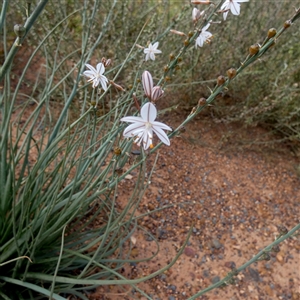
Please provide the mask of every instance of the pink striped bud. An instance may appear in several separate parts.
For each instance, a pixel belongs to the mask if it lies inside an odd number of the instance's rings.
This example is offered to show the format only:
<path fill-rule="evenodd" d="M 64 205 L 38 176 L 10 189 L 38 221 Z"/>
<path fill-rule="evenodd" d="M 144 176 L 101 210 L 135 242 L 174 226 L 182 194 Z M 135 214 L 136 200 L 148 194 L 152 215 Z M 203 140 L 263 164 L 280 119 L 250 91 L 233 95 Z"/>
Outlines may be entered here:
<path fill-rule="evenodd" d="M 153 80 L 151 75 L 150 72 L 146 71 L 144 71 L 142 75 L 142 82 L 145 94 L 148 98 L 149 99 L 151 99 L 151 94 L 153 87 Z"/>
<path fill-rule="evenodd" d="M 192 15 L 192 19 L 195 23 L 196 22 L 204 15 L 204 11 L 201 12 L 199 9 L 195 8 L 193 8 Z"/>
<path fill-rule="evenodd" d="M 156 101 L 157 100 L 163 96 L 164 92 L 161 88 L 160 86 L 155 86 L 152 90 L 151 95 L 151 99 L 152 101 Z"/>

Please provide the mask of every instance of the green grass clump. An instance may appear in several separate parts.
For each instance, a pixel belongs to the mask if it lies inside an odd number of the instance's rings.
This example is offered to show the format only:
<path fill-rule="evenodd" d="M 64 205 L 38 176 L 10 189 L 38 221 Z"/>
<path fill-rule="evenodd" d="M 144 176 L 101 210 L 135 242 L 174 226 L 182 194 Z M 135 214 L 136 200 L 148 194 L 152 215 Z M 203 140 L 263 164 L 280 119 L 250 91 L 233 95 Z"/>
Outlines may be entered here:
<path fill-rule="evenodd" d="M 246 119 L 248 123 L 266 124 L 295 140 L 299 134 L 299 110 L 295 101 L 299 93 L 299 71 L 296 62 L 299 52 L 297 32 L 291 29 L 291 35 L 282 34 L 278 40 L 282 46 L 278 51 L 274 41 L 285 30 L 270 18 L 286 19 L 284 12 L 289 10 L 290 2 L 269 3 L 266 10 L 263 2 L 243 6 L 242 15 L 238 18 L 230 15 L 230 22 L 212 23 L 210 29 L 215 36 L 210 44 L 195 50 L 194 43 L 198 34 L 191 21 L 191 5 L 180 7 L 177 1 L 51 1 L 43 0 L 37 3 L 30 1 L 10 3 L 3 1 L 0 26 L 3 33 L 2 40 L 0 78 L 3 87 L 0 91 L 0 269 L 0 296 L 4 299 L 38 299 L 46 296 L 55 299 L 65 299 L 71 294 L 87 300 L 86 291 L 101 285 L 128 284 L 149 299 L 136 285 L 163 272 L 175 262 L 182 250 L 169 265 L 146 277 L 130 280 L 123 277 L 119 272 L 126 263 L 149 260 L 157 254 L 158 244 L 152 257 L 135 260 L 129 256 L 134 243 L 131 238 L 137 230 L 142 230 L 135 214 L 149 181 L 146 163 L 148 157 L 162 145 L 157 143 L 152 150 L 142 150 L 136 159 L 132 159 L 132 139 L 123 139 L 122 134 L 126 125 L 120 122 L 121 117 L 137 112 L 137 107 L 146 101 L 140 77 L 145 69 L 152 73 L 155 84 L 159 85 L 171 96 L 180 93 L 175 102 L 194 107 L 181 126 L 189 122 L 219 95 L 229 94 L 235 99 L 230 108 L 222 107 L 222 99 L 215 102 L 221 118 L 226 115 L 228 119 Z M 86 62 L 95 66 L 104 58 L 112 60 L 112 65 L 106 67 L 106 75 L 111 86 L 105 91 L 94 89 L 82 76 Z M 120 182 L 133 170 L 137 171 L 136 181 L 124 208 L 117 210 L 116 203 Z M 278 34 L 263 44 L 256 56 L 247 57 L 249 45 L 261 41 L 271 26 L 278 26 Z M 153 62 L 145 62 L 142 47 L 159 40 L 161 52 Z M 209 20 L 221 20 L 217 6 L 208 6 L 205 17 L 197 26 L 205 26 Z M 222 84 L 216 85 L 216 78 L 230 67 L 237 68 L 237 81 L 227 77 Z M 25 28 L 25 34 L 13 39 L 12 25 L 17 20 Z M 184 37 L 170 33 L 170 29 L 176 29 L 186 33 Z M 197 101 L 203 96 L 207 98 L 204 104 Z M 169 136 L 178 135 L 179 126 Z M 264 78 L 259 84 L 257 76 Z"/>

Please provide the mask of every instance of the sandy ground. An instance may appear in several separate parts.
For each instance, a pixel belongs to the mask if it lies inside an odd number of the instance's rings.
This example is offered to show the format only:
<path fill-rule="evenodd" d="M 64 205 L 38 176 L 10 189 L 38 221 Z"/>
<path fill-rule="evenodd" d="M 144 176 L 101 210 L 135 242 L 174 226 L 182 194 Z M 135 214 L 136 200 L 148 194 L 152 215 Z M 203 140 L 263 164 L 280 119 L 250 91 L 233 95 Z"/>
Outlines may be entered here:
<path fill-rule="evenodd" d="M 140 224 L 155 236 L 159 243 L 160 250 L 157 256 L 150 261 L 129 265 L 123 270 L 123 275 L 128 278 L 138 278 L 159 270 L 173 259 L 186 238 L 188 231 L 192 227 L 192 235 L 184 252 L 179 258 L 174 266 L 164 273 L 138 286 L 148 294 L 152 299 L 163 300 L 187 299 L 199 291 L 220 280 L 235 267 L 239 267 L 273 241 L 279 234 L 278 225 L 290 229 L 299 223 L 300 189 L 300 181 L 295 172 L 300 160 L 285 146 L 273 144 L 260 144 L 269 141 L 265 131 L 257 128 L 244 128 L 239 125 L 216 124 L 209 118 L 204 118 L 193 121 L 180 136 L 173 139 L 170 147 L 164 146 L 160 149 L 159 157 L 149 186 L 142 200 L 139 213 L 155 211 L 142 219 Z M 299 237 L 294 237 L 280 244 L 279 252 L 270 252 L 270 260 L 254 263 L 236 277 L 235 282 L 223 288 L 211 291 L 197 299 L 222 300 L 255 299 L 260 300 L 283 299 L 300 299 L 300 244 Z M 138 292 L 129 287 L 108 287 L 98 287 L 95 293 L 90 294 L 90 299 L 147 299 Z M 141 231 L 137 231 L 134 236 L 136 240 L 136 246 L 132 253 L 133 258 L 143 258 L 151 256 L 156 250 L 156 244 L 150 236 Z M 121 184 L 118 204 L 121 208 L 127 200 L 136 180 L 134 172 L 131 179 L 124 180 Z M 179 124 L 182 116 L 171 114 L 163 117 L 167 124 Z M 149 172 L 154 164 L 155 154 L 148 159 Z M 157 209 L 171 204 L 173 206 L 158 212 Z"/>

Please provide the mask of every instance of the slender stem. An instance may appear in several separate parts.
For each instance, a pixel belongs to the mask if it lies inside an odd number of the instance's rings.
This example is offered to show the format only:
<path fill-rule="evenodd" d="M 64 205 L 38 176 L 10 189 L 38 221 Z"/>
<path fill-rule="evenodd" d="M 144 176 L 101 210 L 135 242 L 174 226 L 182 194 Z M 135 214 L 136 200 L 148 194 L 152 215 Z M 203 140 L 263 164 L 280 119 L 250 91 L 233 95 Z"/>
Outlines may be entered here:
<path fill-rule="evenodd" d="M 0 18 L 0 33 L 4 25 L 5 21 L 6 14 L 8 6 L 8 1 L 6 0 L 4 0 L 2 6 Z"/>
<path fill-rule="evenodd" d="M 21 38 L 18 37 L 15 41 L 6 58 L 4 62 L 4 63 L 0 69 L 0 82 L 2 81 L 6 73 L 7 73 L 16 54 L 20 48 L 20 45 L 24 40 L 27 34 L 43 10 L 46 5 L 48 1 L 49 0 L 41 0 L 32 14 L 27 20 L 24 26 L 26 31 L 25 30 L 25 35 Z M 3 7 L 4 5 L 6 3 L 3 3 Z"/>

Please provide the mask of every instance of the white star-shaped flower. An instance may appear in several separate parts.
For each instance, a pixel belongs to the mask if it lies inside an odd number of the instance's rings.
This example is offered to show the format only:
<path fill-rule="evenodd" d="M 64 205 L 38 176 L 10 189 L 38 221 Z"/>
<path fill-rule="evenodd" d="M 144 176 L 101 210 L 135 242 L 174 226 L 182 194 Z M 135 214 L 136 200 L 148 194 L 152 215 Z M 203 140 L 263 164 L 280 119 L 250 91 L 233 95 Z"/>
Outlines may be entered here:
<path fill-rule="evenodd" d="M 123 117 L 120 121 L 125 122 L 133 123 L 126 128 L 123 133 L 123 136 L 128 138 L 132 137 L 136 137 L 135 142 L 139 147 L 142 142 L 145 150 L 153 147 L 153 131 L 163 143 L 169 146 L 170 145 L 170 141 L 167 135 L 163 130 L 167 130 L 172 131 L 170 127 L 163 123 L 155 121 L 157 114 L 157 109 L 152 103 L 148 102 L 141 107 L 141 117 L 131 116 L 127 117 Z"/>
<path fill-rule="evenodd" d="M 96 69 L 92 66 L 89 64 L 85 64 L 86 67 L 90 69 L 85 71 L 84 70 L 83 75 L 89 78 L 88 82 L 93 82 L 93 88 L 97 87 L 100 83 L 103 89 L 103 90 L 107 90 L 107 85 L 108 79 L 102 74 L 105 72 L 105 68 L 103 64 L 102 63 L 98 63 L 96 67 Z"/>
<path fill-rule="evenodd" d="M 209 28 L 210 24 L 209 22 L 205 27 L 202 28 L 201 32 L 198 37 L 197 37 L 195 46 L 197 47 L 197 45 L 200 47 L 202 47 L 207 40 L 208 42 L 211 36 L 212 38 L 212 34 L 211 33 L 207 31 L 205 31 Z"/>
<path fill-rule="evenodd" d="M 146 55 L 145 59 L 146 61 L 150 59 L 149 58 L 154 61 L 155 59 L 155 54 L 163 53 L 159 50 L 157 49 L 159 44 L 159 42 L 155 42 L 152 46 L 151 42 L 148 47 L 144 49 L 144 52 Z"/>
<path fill-rule="evenodd" d="M 240 3 L 244 2 L 248 2 L 250 0 L 226 0 L 223 4 L 222 3 L 221 10 L 224 11 L 223 16 L 224 20 L 226 20 L 229 10 L 230 10 L 233 15 L 239 15 L 240 13 Z"/>

